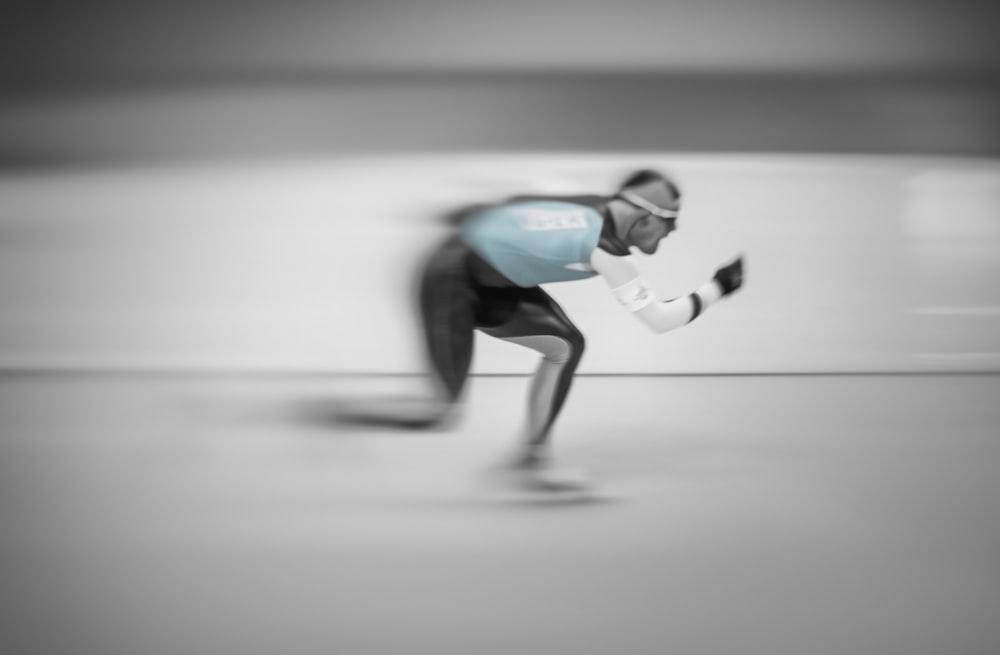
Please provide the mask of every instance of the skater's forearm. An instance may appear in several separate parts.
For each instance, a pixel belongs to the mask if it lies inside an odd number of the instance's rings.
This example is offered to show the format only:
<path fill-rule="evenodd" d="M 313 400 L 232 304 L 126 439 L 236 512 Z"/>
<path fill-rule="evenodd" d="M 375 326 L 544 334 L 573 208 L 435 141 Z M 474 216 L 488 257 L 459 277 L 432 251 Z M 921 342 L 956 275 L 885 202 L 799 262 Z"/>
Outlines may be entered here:
<path fill-rule="evenodd" d="M 719 281 L 715 279 L 709 280 L 691 293 L 681 297 L 665 301 L 660 300 L 657 294 L 639 274 L 638 269 L 629 257 L 616 258 L 604 253 L 596 253 L 592 260 L 595 270 L 600 273 L 611 288 L 612 293 L 623 307 L 632 312 L 654 332 L 663 333 L 685 325 L 696 318 L 725 294 Z"/>
<path fill-rule="evenodd" d="M 722 297 L 722 291 L 717 282 L 711 281 L 704 284 L 692 293 L 672 300 L 652 302 L 635 311 L 636 316 L 654 332 L 663 333 L 678 328 L 691 322 Z"/>

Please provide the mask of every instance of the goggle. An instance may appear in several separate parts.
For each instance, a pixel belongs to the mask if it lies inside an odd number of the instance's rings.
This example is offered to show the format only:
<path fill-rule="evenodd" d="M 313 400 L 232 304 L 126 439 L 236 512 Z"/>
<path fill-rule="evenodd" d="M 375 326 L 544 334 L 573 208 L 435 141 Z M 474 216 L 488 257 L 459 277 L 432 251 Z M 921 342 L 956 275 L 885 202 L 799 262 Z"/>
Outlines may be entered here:
<path fill-rule="evenodd" d="M 630 203 L 656 216 L 669 219 L 674 219 L 678 217 L 679 210 L 666 209 L 660 207 L 632 191 L 626 189 L 619 192 L 618 196 Z"/>

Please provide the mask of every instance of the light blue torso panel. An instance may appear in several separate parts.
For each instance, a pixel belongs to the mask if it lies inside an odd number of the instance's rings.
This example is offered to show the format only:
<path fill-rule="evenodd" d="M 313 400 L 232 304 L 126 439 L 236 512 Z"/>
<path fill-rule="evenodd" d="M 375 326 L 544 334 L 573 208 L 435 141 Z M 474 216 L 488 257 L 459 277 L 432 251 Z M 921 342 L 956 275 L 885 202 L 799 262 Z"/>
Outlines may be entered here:
<path fill-rule="evenodd" d="M 519 286 L 530 287 L 546 283 L 584 279 L 597 275 L 589 265 L 591 254 L 599 241 L 604 219 L 597 211 L 589 207 L 568 202 L 543 200 L 514 203 L 486 209 L 469 218 L 461 228 L 461 239 L 497 270 Z"/>

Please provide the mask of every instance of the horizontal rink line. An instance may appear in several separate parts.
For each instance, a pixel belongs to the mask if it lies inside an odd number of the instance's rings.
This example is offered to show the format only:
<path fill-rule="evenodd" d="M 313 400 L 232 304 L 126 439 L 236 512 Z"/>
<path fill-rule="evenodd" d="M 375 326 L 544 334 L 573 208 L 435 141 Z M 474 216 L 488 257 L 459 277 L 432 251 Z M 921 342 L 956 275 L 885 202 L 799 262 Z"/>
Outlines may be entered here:
<path fill-rule="evenodd" d="M 1000 359 L 1000 352 L 957 352 L 955 353 L 918 353 L 916 357 L 931 359 L 947 359 L 962 360 L 985 359 Z"/>
<path fill-rule="evenodd" d="M 396 373 L 378 372 L 244 369 L 90 368 L 83 367 L 71 368 L 27 367 L 4 366 L 0 363 L 0 377 L 34 376 L 41 377 L 92 377 L 242 378 L 328 379 L 333 380 L 358 379 L 415 379 L 427 377 L 423 373 L 401 372 Z M 1000 375 L 1000 366 L 989 369 L 938 370 L 934 369 L 864 370 L 768 371 L 692 372 L 604 372 L 577 373 L 576 378 L 739 378 L 772 377 L 888 377 Z M 957 360 L 979 358 L 1000 361 L 1000 353 L 927 353 L 914 356 L 929 359 L 950 359 Z M 529 371 L 522 373 L 472 373 L 469 378 L 530 378 L 534 374 Z"/>
<path fill-rule="evenodd" d="M 941 306 L 937 307 L 925 307 L 912 310 L 910 312 L 917 315 L 932 316 L 949 316 L 972 317 L 1000 317 L 1000 307 L 994 306 L 970 306 L 966 307 L 958 306 Z"/>

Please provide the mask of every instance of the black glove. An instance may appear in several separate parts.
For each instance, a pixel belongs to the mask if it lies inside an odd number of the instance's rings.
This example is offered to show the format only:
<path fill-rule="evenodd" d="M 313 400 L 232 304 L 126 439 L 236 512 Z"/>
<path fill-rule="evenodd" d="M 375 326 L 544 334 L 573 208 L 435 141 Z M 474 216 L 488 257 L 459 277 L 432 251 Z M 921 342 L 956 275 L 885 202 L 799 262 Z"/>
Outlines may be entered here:
<path fill-rule="evenodd" d="M 743 257 L 741 256 L 729 264 L 718 269 L 714 276 L 714 280 L 718 282 L 722 290 L 723 296 L 727 296 L 741 288 L 743 281 Z"/>

